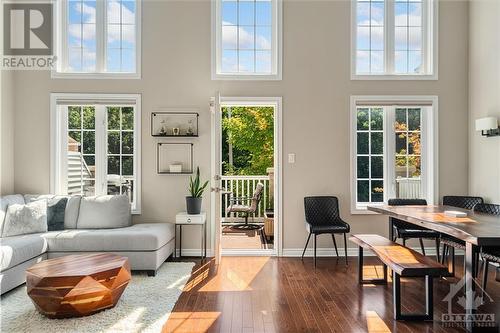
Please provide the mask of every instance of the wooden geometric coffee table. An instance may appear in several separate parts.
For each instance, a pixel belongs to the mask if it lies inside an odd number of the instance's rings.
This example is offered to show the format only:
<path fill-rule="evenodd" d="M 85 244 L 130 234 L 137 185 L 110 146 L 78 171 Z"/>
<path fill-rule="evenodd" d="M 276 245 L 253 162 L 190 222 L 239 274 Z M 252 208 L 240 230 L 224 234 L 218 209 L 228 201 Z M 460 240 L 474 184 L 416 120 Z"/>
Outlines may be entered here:
<path fill-rule="evenodd" d="M 26 278 L 27 292 L 38 311 L 50 318 L 59 318 L 76 317 L 89 315 L 105 309 L 114 307 L 131 279 L 130 265 L 127 258 L 112 254 L 101 253 L 97 254 L 72 255 L 46 260 L 34 265 L 26 271 Z"/>

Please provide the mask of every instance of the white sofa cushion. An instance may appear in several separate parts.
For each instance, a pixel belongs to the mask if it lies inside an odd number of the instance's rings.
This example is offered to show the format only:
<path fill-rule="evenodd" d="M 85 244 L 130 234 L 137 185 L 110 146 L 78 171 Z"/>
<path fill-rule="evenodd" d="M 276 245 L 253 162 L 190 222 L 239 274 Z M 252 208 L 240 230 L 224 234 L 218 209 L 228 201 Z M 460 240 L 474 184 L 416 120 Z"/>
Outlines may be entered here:
<path fill-rule="evenodd" d="M 131 215 L 130 204 L 127 196 L 123 195 L 104 195 L 106 196 L 87 197 L 83 197 L 80 203 L 80 207 L 77 225 L 77 229 L 93 229 L 116 228 L 121 228 L 131 226 Z"/>
<path fill-rule="evenodd" d="M 1 241 L 0 249 L 1 271 L 6 270 L 42 254 L 47 251 L 47 243 L 45 239 L 42 235 L 46 235 L 48 234 L 36 234 L 24 235 L 2 238 Z"/>
<path fill-rule="evenodd" d="M 147 224 L 137 224 L 129 227 L 113 229 L 85 229 L 68 230 L 48 233 L 44 235 L 47 241 L 49 252 L 97 252 L 101 251 L 105 252 L 112 251 L 155 251 L 162 247 L 174 238 L 174 224 L 166 223 L 149 223 Z"/>
<path fill-rule="evenodd" d="M 12 204 L 19 204 L 21 205 L 26 204 L 22 195 L 8 195 L 6 196 L 0 197 L 0 235 L 2 234 L 5 217 L 7 210 L 8 206 Z"/>
<path fill-rule="evenodd" d="M 70 196 L 67 203 L 65 213 L 65 219 L 64 223 L 65 225 L 65 229 L 76 229 L 78 220 L 81 199 L 82 197 L 78 195 L 74 195 L 76 196 Z"/>
<path fill-rule="evenodd" d="M 12 204 L 8 206 L 3 228 L 2 233 L 2 237 L 7 237 L 28 234 L 46 232 L 47 230 L 47 200 L 40 200 L 23 205 L 17 204 Z"/>

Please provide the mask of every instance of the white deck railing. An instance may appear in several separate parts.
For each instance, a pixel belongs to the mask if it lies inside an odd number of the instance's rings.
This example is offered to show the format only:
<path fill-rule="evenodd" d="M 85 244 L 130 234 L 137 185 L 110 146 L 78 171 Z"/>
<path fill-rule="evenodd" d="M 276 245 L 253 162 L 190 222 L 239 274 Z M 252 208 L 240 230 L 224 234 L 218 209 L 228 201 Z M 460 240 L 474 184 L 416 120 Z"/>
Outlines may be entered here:
<path fill-rule="evenodd" d="M 265 175 L 257 175 L 255 176 L 222 176 L 221 178 L 222 186 L 221 187 L 232 193 L 223 195 L 222 200 L 222 207 L 221 216 L 223 222 L 243 222 L 243 214 L 227 213 L 226 211 L 230 204 L 230 197 L 252 197 L 255 189 L 258 183 L 262 183 L 264 187 L 263 193 L 256 213 L 253 221 L 258 222 L 263 222 L 265 210 L 269 208 L 269 176 Z M 252 223 L 252 214 L 249 218 L 249 223 Z M 243 204 L 250 204 L 250 202 L 246 202 Z"/>
<path fill-rule="evenodd" d="M 421 183 L 421 177 L 417 178 L 396 178 L 397 186 L 396 188 L 397 192 L 397 198 L 413 199 L 422 198 Z"/>

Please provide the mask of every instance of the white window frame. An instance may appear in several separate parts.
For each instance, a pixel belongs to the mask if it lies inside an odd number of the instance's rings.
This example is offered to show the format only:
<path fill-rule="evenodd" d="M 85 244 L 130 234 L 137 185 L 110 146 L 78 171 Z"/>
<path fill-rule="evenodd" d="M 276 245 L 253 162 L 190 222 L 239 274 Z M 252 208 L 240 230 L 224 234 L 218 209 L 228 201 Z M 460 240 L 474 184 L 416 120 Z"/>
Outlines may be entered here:
<path fill-rule="evenodd" d="M 272 74 L 248 73 L 243 73 L 239 72 L 233 73 L 225 73 L 221 72 L 222 47 L 221 43 L 222 37 L 221 4 L 222 0 L 212 0 L 211 17 L 211 74 L 212 80 L 282 80 L 283 29 L 282 26 L 283 19 L 282 18 L 282 0 L 272 0 L 272 6 L 273 10 L 272 17 Z"/>
<path fill-rule="evenodd" d="M 142 0 L 136 0 L 136 22 L 135 27 L 136 45 L 135 49 L 136 53 L 136 63 L 135 72 L 131 73 L 126 72 L 122 73 L 110 72 L 105 72 L 105 64 L 107 57 L 106 39 L 107 37 L 107 13 L 106 0 L 97 0 L 96 5 L 96 72 L 71 72 L 65 70 L 69 57 L 67 53 L 68 51 L 67 29 L 68 25 L 68 0 L 58 0 L 54 7 L 55 27 L 54 31 L 55 49 L 55 53 L 57 57 L 56 67 L 51 71 L 51 78 L 56 79 L 141 79 L 141 60 L 142 48 L 141 44 L 142 16 Z"/>
<path fill-rule="evenodd" d="M 50 138 L 51 143 L 50 158 L 51 162 L 50 167 L 50 193 L 63 195 L 67 194 L 66 180 L 67 160 L 65 156 L 67 151 L 67 113 L 61 112 L 63 107 L 59 103 L 69 100 L 76 103 L 85 104 L 96 104 L 103 108 L 96 108 L 96 113 L 101 113 L 100 118 L 96 117 L 95 127 L 96 133 L 95 143 L 96 167 L 102 170 L 107 170 L 107 131 L 105 118 L 106 114 L 104 109 L 107 104 L 121 104 L 125 101 L 130 102 L 127 104 L 134 104 L 134 165 L 133 163 L 135 177 L 134 192 L 134 198 L 132 208 L 132 214 L 141 214 L 141 175 L 141 94 L 106 94 L 52 93 L 50 97 L 50 121 L 51 125 Z M 95 182 L 96 186 L 96 195 L 101 195 L 106 194 L 107 180 L 103 177 L 107 172 L 96 176 Z M 100 158 L 98 162 L 97 155 L 105 156 L 106 158 Z"/>
<path fill-rule="evenodd" d="M 384 53 L 385 73 L 361 74 L 357 74 L 356 69 L 357 61 L 357 6 L 358 0 L 351 0 L 351 80 L 438 80 L 438 62 L 439 50 L 438 36 L 439 0 L 423 0 L 422 11 L 423 19 L 422 46 L 424 50 L 424 54 L 422 59 L 425 70 L 422 74 L 399 74 L 394 72 L 394 44 L 394 8 L 395 0 L 385 0 L 384 29 Z"/>
<path fill-rule="evenodd" d="M 423 192 L 426 194 L 425 198 L 429 204 L 437 204 L 439 196 L 439 188 L 438 149 L 439 145 L 438 138 L 438 96 L 419 96 L 351 96 L 350 105 L 350 127 L 351 131 L 350 140 L 350 145 L 351 209 L 351 214 L 376 214 L 367 210 L 367 205 L 358 204 L 357 197 L 357 109 L 360 104 L 365 105 L 372 104 L 372 106 L 378 106 L 382 104 L 388 107 L 395 107 L 399 106 L 404 107 L 425 105 L 422 114 L 422 163 L 421 167 L 423 176 L 422 181 Z M 394 127 L 390 128 L 389 126 L 394 126 L 393 112 L 389 113 L 384 111 L 384 203 L 373 203 L 367 204 L 372 206 L 385 204 L 388 199 L 395 196 L 394 190 L 396 185 L 392 181 L 395 177 L 394 163 L 390 162 L 394 157 L 392 153 L 395 149 L 394 136 Z"/>

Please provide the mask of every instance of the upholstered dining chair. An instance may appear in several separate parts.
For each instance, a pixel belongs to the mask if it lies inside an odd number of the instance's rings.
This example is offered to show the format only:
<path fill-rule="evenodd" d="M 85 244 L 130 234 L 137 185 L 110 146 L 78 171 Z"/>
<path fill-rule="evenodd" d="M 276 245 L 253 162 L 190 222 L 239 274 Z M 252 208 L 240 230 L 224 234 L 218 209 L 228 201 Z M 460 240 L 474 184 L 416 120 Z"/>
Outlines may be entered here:
<path fill-rule="evenodd" d="M 250 215 L 254 216 L 259 206 L 259 203 L 262 197 L 264 186 L 262 183 L 258 183 L 251 197 L 231 197 L 229 200 L 230 204 L 226 211 L 228 213 L 244 213 L 245 223 L 243 224 L 234 225 L 233 228 L 240 229 L 257 229 L 261 227 L 254 224 L 248 224 L 248 219 Z"/>
<path fill-rule="evenodd" d="M 489 263 L 491 262 L 500 264 L 500 246 L 490 246 L 481 248 L 481 255 L 484 261 L 482 281 L 482 289 L 484 293 L 486 290 L 488 278 L 488 273 Z M 500 204 L 482 204 L 477 204 L 474 208 L 474 212 L 493 215 L 500 216 Z"/>
<path fill-rule="evenodd" d="M 465 250 L 465 242 L 459 239 L 453 237 L 449 235 L 441 234 L 441 243 L 443 246 L 441 257 L 441 263 L 444 264 L 445 260 L 451 256 L 451 272 L 452 276 L 455 276 L 455 249 Z M 484 203 L 483 198 L 474 196 L 444 196 L 442 201 L 443 205 L 448 206 L 456 207 L 464 209 L 471 210 L 478 204 Z M 474 276 L 478 275 L 477 274 L 478 255 L 479 251 L 477 250 L 474 258 L 475 262 L 473 266 L 474 266 Z"/>
<path fill-rule="evenodd" d="M 344 240 L 344 249 L 346 265 L 348 264 L 347 257 L 347 243 L 346 234 L 350 232 L 350 225 L 341 219 L 339 209 L 338 197 L 333 196 L 313 196 L 309 197 L 305 197 L 304 202 L 306 229 L 309 233 L 302 255 L 303 258 L 312 234 L 314 237 L 314 265 L 316 268 L 317 236 L 321 234 L 331 234 L 333 241 L 337 257 L 338 259 L 338 251 L 335 238 L 335 234 L 343 234 Z"/>
<path fill-rule="evenodd" d="M 405 247 L 406 245 L 406 240 L 411 239 L 419 239 L 420 244 L 423 256 L 425 254 L 425 248 L 423 243 L 423 239 L 434 239 L 436 243 L 436 255 L 439 262 L 440 237 L 440 233 L 397 219 L 393 219 L 393 241 L 395 241 L 399 238 L 401 238 Z M 397 199 L 388 199 L 388 205 L 393 206 L 418 206 L 418 205 L 422 206 L 427 205 L 426 199 L 404 199 L 401 198 Z"/>

